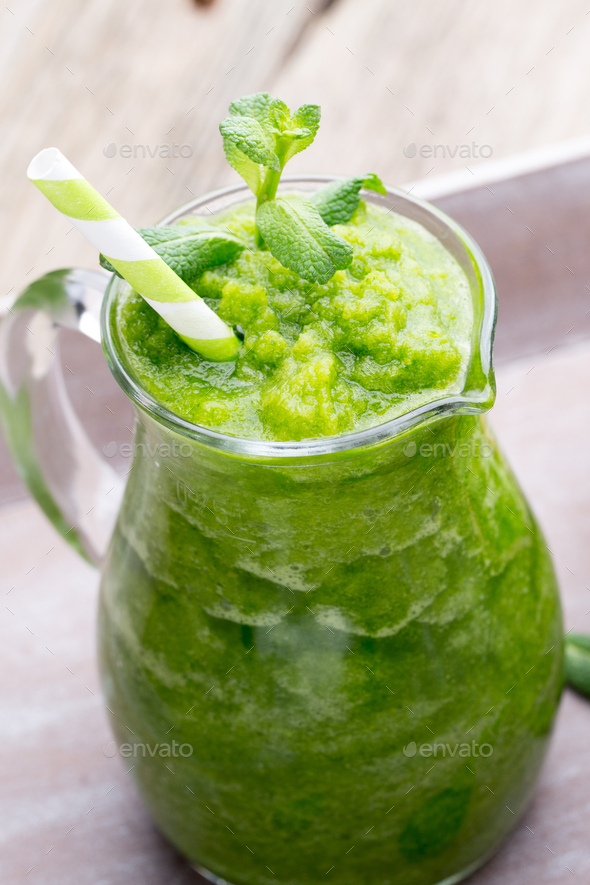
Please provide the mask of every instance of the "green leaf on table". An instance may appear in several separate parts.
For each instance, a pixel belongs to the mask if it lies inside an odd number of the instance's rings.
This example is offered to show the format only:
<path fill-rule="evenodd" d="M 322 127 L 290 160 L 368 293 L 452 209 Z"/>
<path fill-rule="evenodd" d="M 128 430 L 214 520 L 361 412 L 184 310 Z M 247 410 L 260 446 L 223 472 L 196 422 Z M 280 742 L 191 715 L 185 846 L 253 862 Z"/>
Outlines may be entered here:
<path fill-rule="evenodd" d="M 246 244 L 230 231 L 196 222 L 164 227 L 137 228 L 137 231 L 143 238 L 157 253 L 185 282 L 190 283 L 207 268 L 218 266 L 231 260 L 244 249 Z M 104 269 L 118 273 L 102 254 L 99 262 Z"/>
<path fill-rule="evenodd" d="M 386 189 L 377 175 L 371 173 L 364 176 L 353 177 L 333 182 L 322 188 L 313 195 L 310 200 L 328 226 L 346 223 L 352 216 L 359 205 L 361 188 L 372 190 L 382 194 L 386 194 Z"/>
<path fill-rule="evenodd" d="M 565 679 L 570 686 L 579 692 L 590 697 L 590 635 L 572 633 L 566 636 L 565 645 Z"/>
<path fill-rule="evenodd" d="M 289 201 L 279 198 L 264 203 L 258 208 L 256 219 L 261 234 L 272 255 L 284 266 L 310 282 L 325 283 L 332 277 L 336 270 L 345 268 L 352 262 L 353 254 L 352 246 L 332 231 L 325 223 L 315 207 L 308 202 L 298 199 Z"/>
<path fill-rule="evenodd" d="M 230 115 L 220 123 L 220 131 L 223 138 L 226 157 L 231 166 L 242 176 L 255 195 L 259 197 L 268 189 L 273 190 L 269 198 L 273 198 L 280 173 L 289 159 L 312 143 L 318 130 L 321 112 L 319 106 L 305 104 L 293 114 L 284 102 L 265 93 L 259 93 L 239 99 L 231 104 L 229 109 Z M 270 174 L 276 172 L 276 179 Z"/>

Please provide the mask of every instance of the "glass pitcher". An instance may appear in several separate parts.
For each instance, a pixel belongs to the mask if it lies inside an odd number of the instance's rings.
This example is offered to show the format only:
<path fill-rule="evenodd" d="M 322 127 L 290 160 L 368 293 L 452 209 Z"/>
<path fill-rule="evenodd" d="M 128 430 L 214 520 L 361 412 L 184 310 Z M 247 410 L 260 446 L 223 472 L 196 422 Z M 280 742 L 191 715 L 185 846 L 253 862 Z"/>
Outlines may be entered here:
<path fill-rule="evenodd" d="M 429 885 L 458 882 L 486 860 L 517 821 L 531 794 L 547 745 L 562 683 L 562 624 L 555 577 L 544 539 L 482 416 L 494 402 L 492 344 L 496 307 L 492 275 L 478 247 L 460 227 L 433 207 L 391 188 L 385 196 L 370 193 L 367 198 L 422 223 L 456 257 L 469 279 L 475 308 L 472 353 L 464 389 L 374 428 L 334 438 L 280 443 L 235 438 L 192 424 L 166 410 L 139 386 L 122 358 L 112 314 L 124 281 L 95 271 L 56 271 L 28 287 L 1 328 L 0 401 L 4 431 L 20 473 L 54 525 L 81 554 L 102 567 L 99 619 L 100 668 L 120 754 L 130 759 L 138 788 L 162 832 L 209 880 L 237 885 L 311 885 L 332 880 L 344 885 Z M 67 399 L 56 349 L 60 327 L 76 328 L 102 343 L 112 374 L 135 406 L 134 457 L 126 487 L 107 461 L 94 450 Z M 195 200 L 161 222 L 218 211 L 248 198 L 247 188 L 236 185 Z M 309 192 L 332 177 L 288 178 L 281 187 Z"/>

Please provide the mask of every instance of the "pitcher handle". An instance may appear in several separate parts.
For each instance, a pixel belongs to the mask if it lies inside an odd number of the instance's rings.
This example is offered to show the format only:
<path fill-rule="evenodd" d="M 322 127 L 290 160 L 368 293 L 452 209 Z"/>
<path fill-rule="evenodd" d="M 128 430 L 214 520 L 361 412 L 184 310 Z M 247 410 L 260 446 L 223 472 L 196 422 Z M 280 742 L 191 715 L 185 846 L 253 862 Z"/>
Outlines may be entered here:
<path fill-rule="evenodd" d="M 58 354 L 60 328 L 78 330 L 92 340 L 100 342 L 100 307 L 111 276 L 104 272 L 74 269 L 63 269 L 49 273 L 32 283 L 19 297 L 0 326 L 0 422 L 11 454 L 22 479 L 55 528 L 88 561 L 98 566 L 106 550 L 114 525 L 125 485 L 124 480 L 96 450 L 78 419 L 68 395 Z"/>

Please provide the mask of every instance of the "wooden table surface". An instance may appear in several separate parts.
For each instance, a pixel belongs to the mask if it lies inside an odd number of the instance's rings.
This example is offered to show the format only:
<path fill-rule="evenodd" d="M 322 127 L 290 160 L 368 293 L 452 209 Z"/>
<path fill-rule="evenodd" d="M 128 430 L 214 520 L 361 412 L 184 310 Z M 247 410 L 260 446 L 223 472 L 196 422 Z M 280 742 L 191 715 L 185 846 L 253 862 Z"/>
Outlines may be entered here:
<path fill-rule="evenodd" d="M 6 85 L 0 95 L 0 173 L 2 183 L 0 297 L 9 299 L 40 272 L 68 265 L 96 266 L 93 252 L 23 178 L 30 156 L 49 143 L 58 145 L 134 224 L 150 223 L 195 193 L 230 181 L 216 128 L 232 97 L 264 87 L 291 102 L 321 101 L 325 120 L 316 145 L 293 162 L 293 171 L 377 172 L 397 184 L 465 166 L 465 159 L 405 158 L 403 146 L 472 142 L 493 145 L 494 158 L 585 133 L 590 115 L 586 85 L 590 71 L 590 14 L 579 0 L 550 4 L 545 0 L 446 1 L 338 0 L 219 0 L 205 12 L 188 0 L 128 0 L 124 5 L 110 0 L 7 0 L 0 32 L 0 72 Z M 103 753 L 111 738 L 93 661 L 97 574 L 66 547 L 29 500 L 0 453 L 0 588 L 5 604 L 0 620 L 2 731 L 0 750 L 0 882 L 39 885 L 185 885 L 202 881 L 155 832 L 119 760 Z M 499 286 L 499 396 L 491 421 L 545 530 L 560 579 L 567 627 L 590 631 L 590 458 L 588 454 L 590 371 L 590 213 L 590 161 L 586 160 L 439 200 L 439 204 L 468 227 L 489 256 Z M 530 810 L 497 856 L 469 881 L 476 885 L 541 885 L 590 880 L 590 851 L 587 822 L 590 809 L 590 704 L 566 691 L 547 764 Z M 84 370 L 95 374 L 99 365 L 69 342 L 79 366 L 73 397 L 99 447 L 125 431 L 105 423 L 106 410 L 84 397 Z M 110 144 L 159 145 L 174 142 L 192 147 L 192 158 L 108 158 L 102 150 Z M 105 403 L 114 392 L 105 373 L 98 386 Z"/>

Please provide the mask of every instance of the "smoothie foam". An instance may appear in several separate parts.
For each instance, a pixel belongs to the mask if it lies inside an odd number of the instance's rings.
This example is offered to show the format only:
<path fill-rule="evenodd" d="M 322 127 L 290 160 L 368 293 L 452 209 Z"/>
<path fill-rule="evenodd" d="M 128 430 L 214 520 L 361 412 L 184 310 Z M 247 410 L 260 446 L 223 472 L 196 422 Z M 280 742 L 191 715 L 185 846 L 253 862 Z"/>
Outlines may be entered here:
<path fill-rule="evenodd" d="M 268 440 L 294 440 L 332 436 L 377 425 L 419 406 L 461 390 L 469 358 L 472 321 L 471 293 L 463 270 L 437 239 L 416 222 L 362 201 L 351 220 L 334 228 L 354 248 L 354 260 L 348 269 L 337 271 L 327 284 L 310 284 L 282 266 L 268 251 L 254 249 L 254 205 L 242 205 L 217 220 L 251 244 L 232 263 L 204 272 L 193 287 L 226 322 L 240 325 L 247 333 L 236 362 L 214 364 L 205 360 L 184 345 L 169 327 L 137 294 L 130 294 L 119 303 L 118 322 L 121 345 L 130 368 L 142 386 L 171 411 L 193 422 L 230 434 Z"/>

